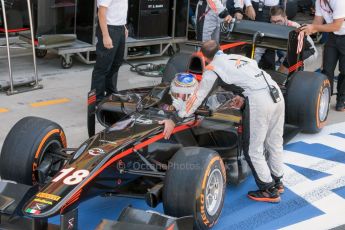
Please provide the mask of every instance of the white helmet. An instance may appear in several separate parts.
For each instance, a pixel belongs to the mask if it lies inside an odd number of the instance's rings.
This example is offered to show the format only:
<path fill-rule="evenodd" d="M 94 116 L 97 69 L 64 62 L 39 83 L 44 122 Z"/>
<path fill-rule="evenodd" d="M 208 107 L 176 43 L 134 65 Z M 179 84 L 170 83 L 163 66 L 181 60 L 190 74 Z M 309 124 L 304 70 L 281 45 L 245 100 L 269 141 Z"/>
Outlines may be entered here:
<path fill-rule="evenodd" d="M 188 73 L 177 73 L 171 84 L 170 91 L 170 93 L 173 99 L 182 99 L 183 102 L 187 101 L 190 97 L 196 90 L 199 84 L 195 77 L 195 75 Z"/>

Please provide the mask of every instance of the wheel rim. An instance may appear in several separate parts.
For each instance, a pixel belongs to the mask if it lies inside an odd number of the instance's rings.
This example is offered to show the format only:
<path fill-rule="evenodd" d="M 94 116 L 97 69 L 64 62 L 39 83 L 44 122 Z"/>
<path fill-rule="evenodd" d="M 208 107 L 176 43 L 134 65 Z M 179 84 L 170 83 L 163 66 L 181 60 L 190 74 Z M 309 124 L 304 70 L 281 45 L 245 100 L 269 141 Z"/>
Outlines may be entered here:
<path fill-rule="evenodd" d="M 223 181 L 223 177 L 221 171 L 218 169 L 214 169 L 211 174 L 208 178 L 206 189 L 206 209 L 209 215 L 211 216 L 215 215 L 221 205 L 223 193 L 223 185 L 224 187 Z"/>
<path fill-rule="evenodd" d="M 330 93 L 328 88 L 324 88 L 322 92 L 321 98 L 320 98 L 319 115 L 319 119 L 322 123 L 323 122 L 326 120 L 328 112 L 329 104 Z"/>
<path fill-rule="evenodd" d="M 43 177 L 38 175 L 37 176 L 37 181 L 41 184 L 43 184 L 53 177 L 61 168 L 62 167 L 65 160 L 60 157 L 58 157 L 57 151 L 62 148 L 62 144 L 58 141 L 57 140 L 53 140 L 49 142 L 48 143 L 43 150 L 41 156 L 39 160 L 38 168 L 37 169 L 41 168 L 44 174 Z"/>

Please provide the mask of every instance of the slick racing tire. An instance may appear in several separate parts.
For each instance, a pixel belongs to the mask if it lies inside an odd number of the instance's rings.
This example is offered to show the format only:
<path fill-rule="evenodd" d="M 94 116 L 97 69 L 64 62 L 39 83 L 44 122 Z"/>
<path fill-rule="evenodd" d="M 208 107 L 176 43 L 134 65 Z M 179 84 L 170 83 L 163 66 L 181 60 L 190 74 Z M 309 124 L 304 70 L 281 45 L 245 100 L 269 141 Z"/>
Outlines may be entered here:
<path fill-rule="evenodd" d="M 51 177 L 60 170 L 63 165 L 64 161 L 53 156 L 62 148 L 66 148 L 66 138 L 63 129 L 57 124 L 51 121 L 42 118 L 34 117 L 25 117 L 16 123 L 12 128 L 6 138 L 3 145 L 0 157 L 0 175 L 2 179 L 9 180 L 28 185 L 32 185 L 38 183 L 42 184 L 46 180 L 48 176 Z M 44 175 L 38 171 L 47 173 Z"/>
<path fill-rule="evenodd" d="M 189 216 L 194 216 L 194 223 L 195 229 L 209 229 L 215 225 L 221 213 L 223 207 L 226 184 L 226 174 L 224 164 L 218 153 L 211 149 L 195 147 L 187 147 L 179 150 L 172 158 L 169 162 L 169 166 L 167 172 L 164 183 L 163 192 L 163 205 L 165 214 L 176 217 Z"/>
<path fill-rule="evenodd" d="M 170 58 L 167 64 L 163 73 L 162 79 L 162 83 L 170 83 L 174 78 L 177 73 L 186 72 L 188 69 L 190 59 L 191 55 L 189 54 L 183 53 L 179 53 Z"/>
<path fill-rule="evenodd" d="M 319 73 L 303 71 L 299 71 L 293 75 L 288 83 L 286 101 L 286 123 L 298 126 L 306 133 L 318 133 L 324 126 L 328 117 L 330 97 L 331 93 L 330 83 L 326 76 Z"/>

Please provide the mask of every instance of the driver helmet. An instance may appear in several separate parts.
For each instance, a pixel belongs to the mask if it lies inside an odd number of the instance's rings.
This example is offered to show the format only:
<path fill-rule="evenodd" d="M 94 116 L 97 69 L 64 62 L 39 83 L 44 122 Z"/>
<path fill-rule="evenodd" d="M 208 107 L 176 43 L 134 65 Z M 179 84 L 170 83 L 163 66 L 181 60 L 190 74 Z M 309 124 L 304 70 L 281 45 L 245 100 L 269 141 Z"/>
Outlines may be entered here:
<path fill-rule="evenodd" d="M 194 74 L 188 73 L 177 73 L 171 84 L 170 91 L 170 93 L 173 99 L 182 99 L 182 101 L 186 102 L 196 90 L 199 84 Z"/>

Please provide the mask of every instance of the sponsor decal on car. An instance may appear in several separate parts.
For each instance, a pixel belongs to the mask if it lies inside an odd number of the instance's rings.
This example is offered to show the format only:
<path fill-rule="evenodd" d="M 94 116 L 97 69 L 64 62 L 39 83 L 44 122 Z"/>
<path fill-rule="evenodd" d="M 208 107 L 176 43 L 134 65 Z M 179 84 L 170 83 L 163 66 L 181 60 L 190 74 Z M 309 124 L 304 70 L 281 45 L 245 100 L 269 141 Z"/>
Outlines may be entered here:
<path fill-rule="evenodd" d="M 32 214 L 40 214 L 42 209 L 46 208 L 47 206 L 47 204 L 38 203 L 34 203 L 32 207 L 26 209 L 25 212 Z"/>
<path fill-rule="evenodd" d="M 36 202 L 33 207 L 30 208 L 32 209 L 41 211 L 39 210 L 41 210 L 47 207 L 47 204 L 37 203 Z"/>
<path fill-rule="evenodd" d="M 90 172 L 87 170 L 83 169 L 74 171 L 76 169 L 72 167 L 70 168 L 62 169 L 56 178 L 51 181 L 55 183 L 58 182 L 64 178 L 63 183 L 66 185 L 75 185 L 80 183 L 84 178 L 88 176 Z"/>
<path fill-rule="evenodd" d="M 52 201 L 50 201 L 43 199 L 35 198 L 34 201 L 36 201 L 36 202 L 45 204 L 52 205 L 53 204 Z"/>
<path fill-rule="evenodd" d="M 135 121 L 136 123 L 148 125 L 153 124 L 153 120 L 147 119 L 143 116 L 140 116 L 136 118 Z"/>
<path fill-rule="evenodd" d="M 66 229 L 73 229 L 74 227 L 75 218 L 72 218 L 68 220 L 68 228 Z"/>
<path fill-rule="evenodd" d="M 200 197 L 200 211 L 201 217 L 203 221 L 203 222 L 206 226 L 210 224 L 210 223 L 206 215 L 205 208 L 205 199 L 204 194 L 201 194 Z"/>
<path fill-rule="evenodd" d="M 43 193 L 41 192 L 37 194 L 36 197 L 43 198 L 55 201 L 58 201 L 62 198 L 61 197 L 56 195 L 45 193 Z"/>
<path fill-rule="evenodd" d="M 102 154 L 105 154 L 105 151 L 103 149 L 99 148 L 94 148 L 92 149 L 91 149 L 87 152 L 91 155 L 94 156 L 98 156 Z"/>
<path fill-rule="evenodd" d="M 39 214 L 42 212 L 39 210 L 37 210 L 29 208 L 28 209 L 27 208 L 25 212 L 32 214 Z"/>

